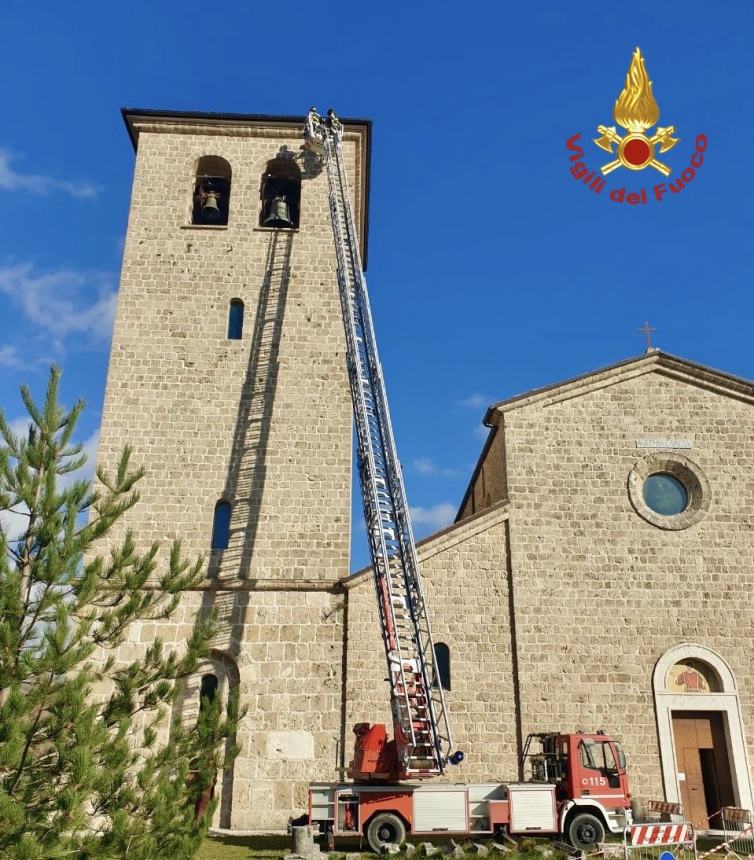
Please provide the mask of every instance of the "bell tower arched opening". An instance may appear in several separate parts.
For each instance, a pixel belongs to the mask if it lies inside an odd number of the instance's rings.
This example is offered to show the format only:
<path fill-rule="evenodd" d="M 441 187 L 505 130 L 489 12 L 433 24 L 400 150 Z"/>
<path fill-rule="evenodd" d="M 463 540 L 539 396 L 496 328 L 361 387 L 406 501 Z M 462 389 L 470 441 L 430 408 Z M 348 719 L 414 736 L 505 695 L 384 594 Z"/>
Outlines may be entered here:
<path fill-rule="evenodd" d="M 191 223 L 195 225 L 210 225 L 223 226 L 228 224 L 232 171 L 231 166 L 225 159 L 218 156 L 203 156 L 198 161 L 195 174 L 193 203 Z"/>
<path fill-rule="evenodd" d="M 262 179 L 261 192 L 262 205 L 260 213 L 260 227 L 294 229 L 299 227 L 301 188 L 301 172 L 297 164 L 292 159 L 276 158 L 267 163 Z"/>

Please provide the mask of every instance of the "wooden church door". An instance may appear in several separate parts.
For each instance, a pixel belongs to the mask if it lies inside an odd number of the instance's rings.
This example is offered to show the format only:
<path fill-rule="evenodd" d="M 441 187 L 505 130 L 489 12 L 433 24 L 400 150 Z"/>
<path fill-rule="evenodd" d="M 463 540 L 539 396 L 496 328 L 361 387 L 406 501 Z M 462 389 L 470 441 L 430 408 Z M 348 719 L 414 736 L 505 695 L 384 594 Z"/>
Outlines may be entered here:
<path fill-rule="evenodd" d="M 717 813 L 723 805 L 733 805 L 732 783 L 721 714 L 714 712 L 673 712 L 673 731 L 678 771 L 678 781 L 685 817 L 699 829 L 720 828 L 720 822 Z"/>

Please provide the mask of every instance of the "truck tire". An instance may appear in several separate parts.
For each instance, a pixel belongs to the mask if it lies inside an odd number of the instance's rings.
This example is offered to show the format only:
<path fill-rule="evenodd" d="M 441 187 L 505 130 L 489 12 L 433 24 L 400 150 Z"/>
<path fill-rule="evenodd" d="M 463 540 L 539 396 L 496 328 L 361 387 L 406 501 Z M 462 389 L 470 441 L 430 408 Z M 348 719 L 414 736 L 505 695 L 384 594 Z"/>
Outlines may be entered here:
<path fill-rule="evenodd" d="M 605 829 L 599 818 L 589 813 L 581 813 L 574 816 L 568 824 L 567 835 L 568 840 L 573 847 L 583 851 L 589 850 L 605 841 Z"/>
<path fill-rule="evenodd" d="M 375 853 L 382 854 L 387 845 L 392 845 L 399 847 L 406 839 L 406 828 L 403 821 L 396 815 L 392 813 L 379 813 L 370 821 L 367 831 L 367 840 L 369 845 Z"/>

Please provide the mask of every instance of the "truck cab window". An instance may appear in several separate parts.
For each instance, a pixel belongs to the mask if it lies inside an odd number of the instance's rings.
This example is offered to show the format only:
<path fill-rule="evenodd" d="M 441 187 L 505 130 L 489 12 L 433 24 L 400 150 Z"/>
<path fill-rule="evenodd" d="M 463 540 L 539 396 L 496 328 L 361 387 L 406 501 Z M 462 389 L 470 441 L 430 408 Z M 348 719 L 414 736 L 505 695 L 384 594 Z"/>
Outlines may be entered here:
<path fill-rule="evenodd" d="M 580 744 L 581 763 L 584 768 L 596 770 L 601 770 L 604 766 L 604 756 L 601 749 L 602 745 L 591 740 L 583 739 Z"/>
<path fill-rule="evenodd" d="M 580 744 L 581 765 L 585 768 L 600 771 L 604 773 L 617 773 L 618 769 L 612 749 L 609 743 L 605 742 L 599 742 L 589 739 L 583 739 Z"/>

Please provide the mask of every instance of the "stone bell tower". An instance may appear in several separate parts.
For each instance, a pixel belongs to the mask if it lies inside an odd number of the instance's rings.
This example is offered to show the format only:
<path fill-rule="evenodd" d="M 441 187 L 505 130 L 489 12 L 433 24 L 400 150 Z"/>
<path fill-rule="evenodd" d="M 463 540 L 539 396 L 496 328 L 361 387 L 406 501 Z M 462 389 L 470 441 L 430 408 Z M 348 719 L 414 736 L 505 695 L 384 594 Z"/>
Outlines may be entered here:
<path fill-rule="evenodd" d="M 136 152 L 135 173 L 97 463 L 111 470 L 125 443 L 133 446 L 133 464 L 145 466 L 140 501 L 121 526 L 133 529 L 139 549 L 180 538 L 186 558 L 206 557 L 206 580 L 168 624 L 143 624 L 125 648 L 138 649 L 158 635 L 169 643 L 184 641 L 197 608 L 217 608 L 222 628 L 212 657 L 187 692 L 186 712 L 197 706 L 199 686 L 207 683 L 221 695 L 237 683 L 248 714 L 239 729 L 240 756 L 223 780 L 218 825 L 260 829 L 279 825 L 305 804 L 305 786 L 310 779 L 335 778 L 343 745 L 341 736 L 343 623 L 336 585 L 349 569 L 351 457 L 351 410 L 326 182 L 317 158 L 303 148 L 303 117 L 214 114 L 126 109 L 123 116 Z M 370 129 L 368 121 L 345 121 L 344 155 L 363 246 L 366 242 Z"/>

